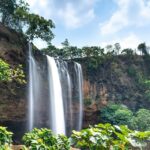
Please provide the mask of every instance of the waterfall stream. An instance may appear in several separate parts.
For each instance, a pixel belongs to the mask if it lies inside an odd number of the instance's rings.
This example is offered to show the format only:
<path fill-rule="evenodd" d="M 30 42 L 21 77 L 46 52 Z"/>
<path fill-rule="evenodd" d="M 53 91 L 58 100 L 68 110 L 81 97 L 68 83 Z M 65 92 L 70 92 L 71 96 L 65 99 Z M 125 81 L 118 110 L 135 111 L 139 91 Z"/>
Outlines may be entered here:
<path fill-rule="evenodd" d="M 80 64 L 75 62 L 74 68 L 75 66 L 75 72 L 77 83 L 78 92 L 76 93 L 78 93 L 79 105 L 79 114 L 78 117 L 79 115 L 78 120 L 79 121 L 77 126 L 77 130 L 81 130 L 82 126 L 83 114 L 83 94 L 81 93 L 83 93 L 82 89 L 83 83 L 83 78 L 82 69 Z"/>
<path fill-rule="evenodd" d="M 60 81 L 58 69 L 55 61 L 53 57 L 47 56 L 48 66 L 48 73 L 49 91 L 51 107 L 51 112 L 50 110 L 52 121 L 51 119 L 52 125 L 52 129 L 55 134 L 65 134 L 65 127 L 64 110 L 62 94 L 62 89 Z"/>
<path fill-rule="evenodd" d="M 36 62 L 33 56 L 32 55 L 32 48 L 30 44 L 29 45 L 29 130 L 32 130 L 34 126 L 35 120 L 35 109 L 36 101 L 38 98 L 40 87 L 39 84 L 40 83 L 39 78 L 38 70 Z"/>

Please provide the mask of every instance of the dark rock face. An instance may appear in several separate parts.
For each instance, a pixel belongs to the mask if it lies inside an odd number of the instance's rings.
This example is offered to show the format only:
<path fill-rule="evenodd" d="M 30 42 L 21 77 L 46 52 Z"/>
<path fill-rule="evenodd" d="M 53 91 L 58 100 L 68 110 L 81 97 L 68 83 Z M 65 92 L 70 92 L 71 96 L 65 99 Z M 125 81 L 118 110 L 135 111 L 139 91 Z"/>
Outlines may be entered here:
<path fill-rule="evenodd" d="M 27 90 L 26 85 L 21 85 L 15 82 L 6 83 L 2 82 L 0 82 L 0 125 L 3 126 L 7 126 L 9 130 L 13 131 L 15 133 L 14 136 L 14 140 L 16 144 L 18 140 L 19 142 L 21 138 L 26 129 L 27 107 L 27 99 L 26 94 Z M 0 58 L 6 61 L 13 68 L 19 65 L 20 64 L 22 64 L 24 68 L 23 68 L 25 72 L 27 72 L 26 65 L 26 61 L 27 61 L 26 57 L 28 48 L 27 42 L 23 37 L 22 35 L 15 32 L 15 31 L 5 27 L 0 23 Z"/>
<path fill-rule="evenodd" d="M 4 27 L 0 22 L 0 58 L 4 59 L 10 64 L 13 66 L 14 65 L 21 64 L 25 64 L 26 62 L 27 45 L 27 42 L 21 34 L 19 34 L 13 30 L 9 29 L 10 28 Z"/>

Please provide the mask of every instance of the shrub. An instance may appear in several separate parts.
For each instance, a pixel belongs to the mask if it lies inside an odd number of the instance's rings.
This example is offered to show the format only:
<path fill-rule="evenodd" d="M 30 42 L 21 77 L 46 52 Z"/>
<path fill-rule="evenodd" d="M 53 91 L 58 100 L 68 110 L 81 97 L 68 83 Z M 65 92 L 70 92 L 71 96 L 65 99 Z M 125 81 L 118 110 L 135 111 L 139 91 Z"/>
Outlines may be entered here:
<path fill-rule="evenodd" d="M 62 135 L 57 135 L 57 136 L 53 134 L 51 130 L 45 128 L 39 129 L 35 129 L 37 128 L 33 129 L 30 133 L 26 133 L 23 137 L 23 140 L 26 147 L 30 149 L 29 150 L 57 150 L 55 149 L 60 150 L 70 150 L 70 143 L 67 137 Z"/>
<path fill-rule="evenodd" d="M 1 59 L 0 60 L 0 81 L 10 81 L 11 80 L 10 75 L 11 77 L 11 72 L 9 64 L 8 64 Z"/>
<path fill-rule="evenodd" d="M 84 129 L 79 132 L 75 131 L 73 131 L 73 133 L 71 137 L 72 145 L 74 145 L 74 147 L 80 148 L 84 150 L 107 150 L 111 148 L 111 149 L 116 150 L 124 150 L 131 149 L 131 147 L 137 147 L 141 148 L 145 146 L 146 146 L 146 140 L 150 140 L 150 133 L 149 131 L 143 132 L 133 131 L 127 128 L 127 126 L 113 126 L 110 124 L 99 124 L 94 126 L 90 126 L 88 129 Z"/>
<path fill-rule="evenodd" d="M 139 112 L 138 110 L 133 118 L 132 117 L 131 123 L 131 127 L 134 129 L 143 131 L 148 130 L 150 130 L 150 110 L 144 109 L 139 109 Z"/>
<path fill-rule="evenodd" d="M 10 150 L 10 148 L 12 141 L 12 137 L 13 133 L 6 130 L 8 129 L 5 127 L 0 127 L 0 150 Z"/>
<path fill-rule="evenodd" d="M 1 82 L 5 81 L 7 82 L 12 81 L 16 81 L 17 83 L 24 84 L 26 83 L 25 78 L 25 76 L 22 65 L 19 65 L 15 68 L 11 68 L 10 65 L 1 59 L 0 60 L 0 80 Z"/>
<path fill-rule="evenodd" d="M 125 105 L 116 104 L 112 103 L 109 103 L 108 106 L 107 106 L 100 110 L 101 116 L 103 122 L 108 123 L 119 125 L 130 125 L 130 120 L 132 119 L 133 115 L 132 111 L 128 109 Z"/>

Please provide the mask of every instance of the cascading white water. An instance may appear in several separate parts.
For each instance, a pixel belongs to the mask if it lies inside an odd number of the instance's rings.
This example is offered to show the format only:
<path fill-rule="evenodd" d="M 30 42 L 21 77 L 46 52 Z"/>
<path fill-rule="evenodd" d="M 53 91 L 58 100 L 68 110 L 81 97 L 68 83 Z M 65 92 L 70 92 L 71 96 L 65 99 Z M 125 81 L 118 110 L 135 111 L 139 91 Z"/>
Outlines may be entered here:
<path fill-rule="evenodd" d="M 50 102 L 51 108 L 50 106 L 51 112 L 50 110 L 51 115 L 52 125 L 52 129 L 55 134 L 65 134 L 65 124 L 64 109 L 63 105 L 62 90 L 60 81 L 59 76 L 58 69 L 55 61 L 54 58 L 47 56 L 48 66 L 48 71 L 49 79 L 48 77 L 49 87 Z"/>
<path fill-rule="evenodd" d="M 75 63 L 74 68 L 75 66 L 75 71 L 77 83 L 75 84 L 77 84 L 76 87 L 78 88 L 78 92 L 79 106 L 78 123 L 76 129 L 79 130 L 81 130 L 82 126 L 83 114 L 83 93 L 82 95 L 83 91 L 82 92 L 83 84 L 83 78 L 82 69 L 80 64 L 75 62 L 74 65 Z"/>
<path fill-rule="evenodd" d="M 33 116 L 34 118 L 33 114 L 34 116 L 33 111 L 33 98 L 34 100 L 33 91 L 33 72 L 32 71 L 35 65 L 34 61 L 31 54 L 31 46 L 29 43 L 29 130 L 32 130 L 33 126 Z"/>
<path fill-rule="evenodd" d="M 62 87 L 66 87 L 64 88 L 62 88 L 63 98 L 64 107 L 65 115 L 65 121 L 66 127 L 69 123 L 69 129 L 67 129 L 67 133 L 71 133 L 71 132 L 73 128 L 73 115 L 72 104 L 73 106 L 72 101 L 72 83 L 71 78 L 68 67 L 68 63 L 64 61 L 57 61 L 58 68 L 59 72 L 60 80 L 61 78 L 61 83 Z"/>
<path fill-rule="evenodd" d="M 39 79 L 38 70 L 36 62 L 33 57 L 32 54 L 32 48 L 30 43 L 29 45 L 29 85 L 28 83 L 29 89 L 29 130 L 32 130 L 34 126 L 35 118 L 34 120 L 35 116 L 34 109 L 36 102 L 35 100 L 37 99 L 39 91 Z"/>
<path fill-rule="evenodd" d="M 81 65 L 75 62 L 73 67 L 72 63 L 68 63 L 64 61 L 59 61 L 55 62 L 54 58 L 47 56 L 47 66 L 45 60 L 45 56 L 40 56 L 43 60 L 39 59 L 35 60 L 32 54 L 32 48 L 29 43 L 29 82 L 28 86 L 29 92 L 28 96 L 29 100 L 29 130 L 31 130 L 35 127 L 41 128 L 42 127 L 47 127 L 52 129 L 55 134 L 70 134 L 73 129 L 78 130 L 82 129 L 83 109 L 83 102 L 82 87 L 83 83 L 82 70 Z M 48 70 L 48 75 L 47 73 Z"/>

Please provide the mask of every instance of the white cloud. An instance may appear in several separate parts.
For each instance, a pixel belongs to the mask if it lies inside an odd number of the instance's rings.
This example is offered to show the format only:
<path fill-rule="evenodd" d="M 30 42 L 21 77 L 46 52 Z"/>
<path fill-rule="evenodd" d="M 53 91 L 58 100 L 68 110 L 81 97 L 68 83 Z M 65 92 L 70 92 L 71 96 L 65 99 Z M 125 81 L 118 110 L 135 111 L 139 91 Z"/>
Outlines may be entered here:
<path fill-rule="evenodd" d="M 94 11 L 95 10 L 91 9 L 86 12 L 86 14 L 80 14 L 79 16 L 79 12 L 74 8 L 73 7 L 69 2 L 66 6 L 66 7 L 63 11 L 62 9 L 59 11 L 59 15 L 61 19 L 62 20 L 63 20 L 66 26 L 67 27 L 72 28 L 76 28 L 81 26 L 91 21 L 94 17 Z"/>
<path fill-rule="evenodd" d="M 32 12 L 33 12 L 42 16 L 48 19 L 50 19 L 52 16 L 53 9 L 54 7 L 53 0 L 26 0 L 27 2 L 30 6 L 31 13 Z"/>
<path fill-rule="evenodd" d="M 51 18 L 53 20 L 57 23 L 58 21 L 59 23 L 62 22 L 66 27 L 73 28 L 77 28 L 81 26 L 90 22 L 95 16 L 94 12 L 94 8 L 93 8 L 96 1 L 97 0 L 75 0 L 77 1 L 71 0 L 67 1 L 65 0 L 59 1 L 61 0 L 31 0 L 27 0 L 27 1 L 30 5 L 31 11 L 39 14 L 47 18 Z"/>
<path fill-rule="evenodd" d="M 77 15 L 77 13 L 73 7 L 74 6 L 70 3 L 67 3 L 66 8 L 65 6 L 65 10 L 64 8 L 59 10 L 58 13 L 58 14 L 63 21 L 64 21 L 66 26 L 69 27 L 74 27 L 72 28 L 79 26 L 80 24 L 80 19 Z"/>
<path fill-rule="evenodd" d="M 100 25 L 100 30 L 103 35 L 106 35 L 115 33 L 121 30 L 126 27 L 134 26 L 135 27 L 144 26 L 150 24 L 150 1 L 138 0 L 114 0 L 118 6 L 118 9 L 114 12 L 109 20 L 104 23 Z"/>
<path fill-rule="evenodd" d="M 64 7 L 59 9 L 58 14 L 58 15 L 62 22 L 63 21 L 66 27 L 73 28 L 77 28 L 83 25 L 88 23 L 89 22 L 95 17 L 94 10 L 92 7 L 92 6 L 93 5 L 89 6 L 92 2 L 88 3 L 90 2 L 88 0 L 84 0 L 80 3 L 76 4 L 72 2 L 70 2 L 66 3 Z M 79 7 L 75 6 L 78 5 L 79 5 Z"/>
<path fill-rule="evenodd" d="M 137 48 L 138 44 L 139 44 L 143 41 L 134 34 L 130 34 L 129 36 L 125 37 L 124 38 L 120 40 L 121 47 L 124 49 L 126 48 L 130 48 L 134 49 Z"/>
<path fill-rule="evenodd" d="M 126 17 L 122 17 L 126 15 L 124 12 L 122 12 L 120 13 L 119 11 L 117 12 L 113 15 L 109 21 L 103 24 L 101 24 L 101 32 L 104 36 L 104 34 L 109 34 L 114 33 L 118 31 L 124 27 L 128 25 L 128 21 Z"/>
<path fill-rule="evenodd" d="M 136 49 L 138 45 L 139 44 L 143 42 L 138 36 L 132 33 L 130 33 L 130 34 L 121 38 L 117 38 L 110 41 L 105 41 L 101 42 L 101 46 L 104 47 L 108 45 L 114 45 L 116 43 L 120 43 L 122 49 L 129 48 Z"/>

